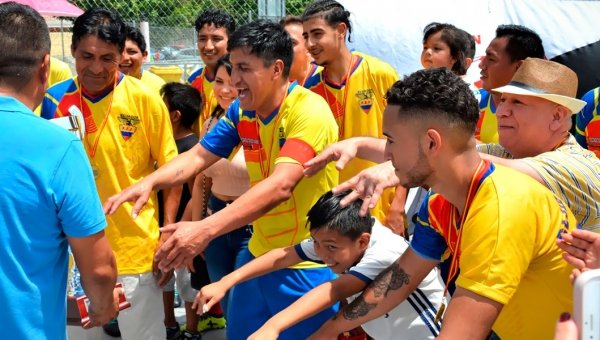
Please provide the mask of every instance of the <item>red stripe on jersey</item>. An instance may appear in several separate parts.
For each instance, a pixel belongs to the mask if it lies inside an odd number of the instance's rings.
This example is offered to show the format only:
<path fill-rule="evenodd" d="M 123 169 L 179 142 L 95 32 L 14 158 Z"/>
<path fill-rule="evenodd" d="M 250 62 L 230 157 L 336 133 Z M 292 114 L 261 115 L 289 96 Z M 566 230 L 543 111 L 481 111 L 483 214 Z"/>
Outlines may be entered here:
<path fill-rule="evenodd" d="M 312 146 L 306 142 L 302 140 L 298 139 L 287 139 L 281 150 L 280 149 L 279 157 L 289 157 L 296 160 L 301 164 L 303 164 L 314 157 L 316 154 Z"/>

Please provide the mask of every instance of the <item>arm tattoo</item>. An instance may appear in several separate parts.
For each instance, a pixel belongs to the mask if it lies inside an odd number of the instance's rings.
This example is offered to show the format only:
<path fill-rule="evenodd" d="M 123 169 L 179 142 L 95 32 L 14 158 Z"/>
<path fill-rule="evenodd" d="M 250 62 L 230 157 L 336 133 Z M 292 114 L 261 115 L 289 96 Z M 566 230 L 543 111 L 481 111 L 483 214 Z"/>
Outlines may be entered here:
<path fill-rule="evenodd" d="M 364 316 L 368 314 L 369 311 L 377 306 L 377 303 L 370 304 L 365 301 L 362 295 L 361 295 L 345 308 L 343 310 L 343 315 L 344 319 L 348 320 L 352 320 L 357 319 Z"/>
<path fill-rule="evenodd" d="M 183 169 L 177 169 L 175 176 L 175 178 L 180 177 L 183 173 Z"/>
<path fill-rule="evenodd" d="M 373 291 L 374 297 L 380 297 L 382 296 L 387 297 L 390 292 L 391 291 L 400 289 L 403 285 L 409 284 L 410 280 L 410 276 L 405 272 L 403 268 L 399 267 L 398 262 L 394 262 L 393 264 L 381 272 L 373 281 L 370 285 Z"/>
<path fill-rule="evenodd" d="M 366 290 L 371 289 L 373 294 L 376 298 L 387 297 L 391 291 L 400 289 L 403 286 L 409 284 L 410 280 L 410 276 L 395 262 L 379 274 L 367 288 Z M 364 290 L 363 293 L 342 310 L 343 316 L 346 320 L 352 320 L 357 319 L 366 315 L 378 305 L 378 302 L 368 303 L 364 300 Z"/>

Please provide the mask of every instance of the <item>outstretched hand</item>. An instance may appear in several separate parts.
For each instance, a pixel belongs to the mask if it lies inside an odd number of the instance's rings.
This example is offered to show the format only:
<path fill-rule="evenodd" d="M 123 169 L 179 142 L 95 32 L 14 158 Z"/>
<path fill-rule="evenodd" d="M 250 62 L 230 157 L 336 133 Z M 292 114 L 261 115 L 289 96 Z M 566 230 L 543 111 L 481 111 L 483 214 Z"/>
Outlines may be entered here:
<path fill-rule="evenodd" d="M 336 161 L 336 168 L 339 170 L 343 170 L 350 160 L 356 157 L 357 153 L 357 147 L 352 139 L 348 139 L 327 146 L 320 154 L 303 164 L 304 168 L 304 176 L 312 176 L 324 168 L 329 162 Z"/>
<path fill-rule="evenodd" d="M 197 314 L 201 315 L 205 313 L 210 310 L 213 306 L 221 301 L 225 295 L 228 289 L 221 281 L 217 281 L 201 288 L 196 297 L 193 303 L 192 308 L 197 310 Z"/>
<path fill-rule="evenodd" d="M 399 180 L 395 174 L 395 170 L 390 161 L 375 165 L 364 170 L 348 180 L 335 187 L 332 191 L 337 194 L 346 190 L 354 190 L 340 201 L 341 206 L 346 206 L 352 202 L 359 198 L 363 199 L 363 203 L 360 210 L 360 215 L 365 216 L 368 210 L 374 208 L 381 196 L 384 190 L 389 187 L 395 187 L 399 184 Z"/>
<path fill-rule="evenodd" d="M 117 208 L 125 202 L 134 202 L 134 205 L 132 209 L 132 216 L 135 220 L 142 208 L 148 200 L 153 190 L 153 186 L 144 180 L 143 180 L 127 188 L 119 193 L 112 196 L 104 203 L 103 209 L 105 214 L 108 215 L 113 214 L 117 209 Z"/>
<path fill-rule="evenodd" d="M 576 229 L 569 233 L 565 233 L 561 234 L 562 238 L 557 240 L 558 246 L 566 253 L 563 253 L 563 257 L 566 261 L 577 269 L 581 271 L 600 268 L 600 234 L 589 231 Z"/>
<path fill-rule="evenodd" d="M 154 259 L 158 264 L 158 268 L 163 272 L 167 272 L 174 269 L 186 266 L 189 268 L 193 266 L 193 258 L 203 252 L 210 241 L 211 237 L 207 228 L 200 220 L 195 222 L 181 222 L 169 225 L 160 229 L 162 233 L 172 233 L 158 249 Z"/>

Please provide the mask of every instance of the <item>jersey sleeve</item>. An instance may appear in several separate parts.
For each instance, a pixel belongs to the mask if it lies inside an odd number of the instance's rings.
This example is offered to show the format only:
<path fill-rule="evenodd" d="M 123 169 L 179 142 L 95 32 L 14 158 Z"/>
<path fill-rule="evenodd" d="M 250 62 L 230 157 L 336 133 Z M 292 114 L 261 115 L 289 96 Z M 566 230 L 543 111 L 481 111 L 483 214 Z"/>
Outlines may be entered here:
<path fill-rule="evenodd" d="M 389 228 L 383 226 L 380 222 L 376 220 L 371 233 L 371 241 L 363 256 L 358 263 L 348 269 L 348 274 L 355 276 L 366 284 L 370 284 L 382 271 L 394 263 L 405 251 L 408 247 L 406 240 L 398 235 L 393 234 Z"/>
<path fill-rule="evenodd" d="M 594 92 L 598 92 L 598 88 L 588 91 L 581 99 L 587 103 L 582 110 L 576 116 L 576 120 L 575 137 L 577 141 L 582 147 L 587 148 L 586 131 L 587 126 L 593 118 L 593 113 L 595 108 L 598 104 L 595 97 L 597 97 Z"/>
<path fill-rule="evenodd" d="M 417 214 L 414 233 L 410 244 L 415 253 L 426 259 L 436 261 L 442 261 L 447 250 L 447 244 L 443 236 L 433 228 L 430 219 L 434 216 L 431 216 L 429 207 L 430 205 L 430 200 L 436 196 L 432 191 L 429 191 L 422 203 Z"/>
<path fill-rule="evenodd" d="M 311 261 L 321 263 L 323 263 L 320 257 L 316 253 L 314 249 L 314 240 L 311 238 L 309 238 L 304 240 L 298 244 L 294 246 L 295 251 L 300 258 L 305 261 Z"/>
<path fill-rule="evenodd" d="M 225 116 L 220 119 L 211 130 L 207 132 L 200 142 L 200 143 L 205 149 L 218 156 L 224 158 L 228 158 L 233 155 L 232 153 L 241 142 L 237 127 L 240 117 L 240 111 L 239 100 L 235 100 L 230 106 Z"/>
<path fill-rule="evenodd" d="M 297 101 L 292 101 L 293 104 L 286 103 L 286 105 L 294 105 L 289 109 L 294 111 L 288 116 L 288 121 L 285 142 L 281 149 L 274 164 L 285 163 L 291 163 L 302 164 L 309 160 L 319 153 L 327 146 L 337 141 L 338 129 L 337 125 L 334 119 L 329 106 L 322 97 L 298 86 L 294 90 L 302 91 L 303 93 L 296 97 Z"/>
<path fill-rule="evenodd" d="M 80 141 L 75 139 L 67 149 L 51 182 L 52 197 L 65 234 L 71 237 L 84 237 L 92 235 L 104 229 L 106 222 L 87 156 Z"/>

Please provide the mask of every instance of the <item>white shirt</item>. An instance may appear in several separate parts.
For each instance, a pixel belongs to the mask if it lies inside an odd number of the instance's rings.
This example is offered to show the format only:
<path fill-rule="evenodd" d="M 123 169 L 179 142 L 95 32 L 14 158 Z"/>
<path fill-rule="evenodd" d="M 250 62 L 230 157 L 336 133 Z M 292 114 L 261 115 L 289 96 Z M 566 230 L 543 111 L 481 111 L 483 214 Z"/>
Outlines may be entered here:
<path fill-rule="evenodd" d="M 438 272 L 435 268 L 425 278 L 408 298 L 387 314 L 362 325 L 363 329 L 372 337 L 378 340 L 383 339 L 434 339 L 439 333 L 441 326 L 441 320 L 434 324 L 434 319 L 441 304 L 447 302 L 443 297 L 444 285 Z M 374 219 L 374 223 L 369 246 L 358 263 L 347 270 L 347 274 L 353 275 L 369 284 L 376 276 L 399 258 L 409 246 L 407 241 Z M 312 239 L 307 239 L 296 246 L 296 250 L 302 259 L 314 261 L 321 261 L 314 250 L 314 243 Z M 348 302 L 352 302 L 360 293 L 347 298 Z"/>

